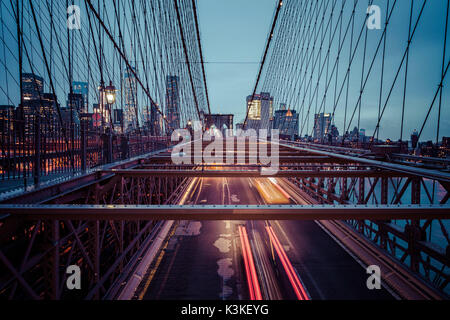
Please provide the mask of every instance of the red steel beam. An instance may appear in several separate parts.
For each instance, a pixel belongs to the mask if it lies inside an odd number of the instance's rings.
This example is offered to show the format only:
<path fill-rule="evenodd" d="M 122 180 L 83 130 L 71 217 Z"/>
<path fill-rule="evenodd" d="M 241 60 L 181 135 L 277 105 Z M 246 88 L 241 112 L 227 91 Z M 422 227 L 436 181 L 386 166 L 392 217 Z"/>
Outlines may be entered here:
<path fill-rule="evenodd" d="M 21 219 L 36 220 L 124 220 L 130 221 L 149 220 L 208 220 L 212 221 L 223 220 L 310 220 L 402 220 L 409 219 L 414 220 L 437 219 L 450 220 L 450 205 L 382 205 L 378 206 L 374 205 L 319 205 L 315 206 L 311 205 L 304 206 L 300 205 L 247 205 L 212 205 L 202 206 L 156 205 L 152 206 L 120 205 L 8 205 L 0 205 L 0 214 L 5 215 L 7 219 L 11 217 L 16 217 Z"/>
<path fill-rule="evenodd" d="M 150 170 L 146 169 L 114 170 L 106 170 L 102 172 L 108 174 L 113 174 L 126 177 L 195 177 L 210 178 L 214 177 L 219 178 L 240 178 L 244 177 L 251 178 L 267 178 L 271 177 L 286 178 L 312 178 L 310 177 L 319 178 L 352 178 L 357 177 L 366 178 L 389 177 L 410 177 L 403 173 L 394 173 L 386 171 L 372 170 L 325 170 L 321 171 L 315 170 L 280 170 L 270 173 L 270 168 L 266 168 L 265 171 L 255 170 L 170 170 Z"/>

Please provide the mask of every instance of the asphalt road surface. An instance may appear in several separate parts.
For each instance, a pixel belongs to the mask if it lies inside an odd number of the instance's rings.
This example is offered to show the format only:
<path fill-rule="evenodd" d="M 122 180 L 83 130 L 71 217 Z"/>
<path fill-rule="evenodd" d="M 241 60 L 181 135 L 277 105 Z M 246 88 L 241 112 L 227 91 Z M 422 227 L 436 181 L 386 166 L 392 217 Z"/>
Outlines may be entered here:
<path fill-rule="evenodd" d="M 298 286 L 306 293 L 305 298 L 314 300 L 331 299 L 353 299 L 357 300 L 394 299 L 386 290 L 369 290 L 366 285 L 368 276 L 362 266 L 324 231 L 316 222 L 292 221 L 251 222 L 239 221 L 181 221 L 159 258 L 159 264 L 152 269 L 144 280 L 147 284 L 141 295 L 145 299 L 168 300 L 234 300 L 251 298 L 252 284 L 259 286 L 262 299 L 299 299 L 292 277 L 297 278 Z M 283 182 L 265 179 L 233 178 L 203 178 L 194 180 L 193 186 L 185 197 L 185 204 L 211 205 L 218 204 L 269 204 L 280 201 L 284 197 L 287 202 L 291 191 L 283 187 Z M 252 281 L 247 270 L 251 269 L 243 257 L 244 249 L 238 227 L 243 227 L 247 235 L 257 280 Z M 272 229 L 276 240 L 270 238 L 268 228 Z M 290 278 L 287 264 L 294 268 Z M 281 250 L 288 257 L 283 262 Z M 281 245 L 277 248 L 276 241 Z"/>

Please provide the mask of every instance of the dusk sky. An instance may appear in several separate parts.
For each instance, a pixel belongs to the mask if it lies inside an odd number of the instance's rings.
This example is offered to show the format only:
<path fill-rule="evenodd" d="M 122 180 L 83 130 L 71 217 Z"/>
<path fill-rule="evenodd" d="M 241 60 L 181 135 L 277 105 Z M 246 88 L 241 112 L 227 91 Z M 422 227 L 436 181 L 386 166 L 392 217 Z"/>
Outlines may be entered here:
<path fill-rule="evenodd" d="M 277 2 L 273 0 L 198 0 L 198 12 L 208 86 L 212 112 L 217 113 L 231 113 L 235 115 L 235 123 L 241 122 L 246 116 L 246 97 L 252 93 Z M 410 53 L 409 71 L 405 126 L 404 133 L 408 138 L 414 129 L 420 129 L 439 83 L 442 61 L 446 1 L 442 0 L 428 1 L 414 39 Z M 405 50 L 407 39 L 410 1 L 398 1 L 389 27 L 383 100 L 385 99 Z M 361 128 L 366 128 L 368 136 L 372 134 L 375 128 L 378 110 L 381 62 L 379 53 L 363 97 L 363 111 L 361 117 Z M 399 135 L 404 77 L 404 69 L 402 69 L 382 122 L 380 138 L 398 139 Z M 18 74 L 16 64 L 6 63 L 1 69 L 10 69 L 8 75 L 0 77 L 0 99 L 2 104 L 16 104 L 18 100 L 18 80 L 12 81 Z M 352 111 L 360 89 L 361 49 L 356 55 L 351 77 L 349 106 Z M 450 88 L 444 83 L 440 138 L 450 135 L 449 98 Z M 423 133 L 422 140 L 436 140 L 437 106 L 435 104 Z M 36 37 L 30 37 L 35 44 L 29 49 L 31 57 L 36 65 L 36 73 L 46 75 Z M 5 28 L 5 42 L 9 48 L 5 53 L 4 61 L 14 61 L 16 46 L 13 32 Z M 368 33 L 367 65 L 372 58 L 378 41 L 382 34 L 383 30 L 375 30 Z M 362 0 L 358 2 L 356 24 L 359 27 L 364 20 L 368 1 Z M 340 99 L 335 118 L 338 129 L 343 133 L 343 99 Z M 2 0 L 4 22 L 14 23 L 9 8 L 9 2 Z M 84 63 L 80 68 L 75 70 L 75 77 L 84 81 L 88 78 Z M 117 54 L 110 43 L 106 43 L 107 55 L 117 62 Z M 67 89 L 63 81 L 56 81 L 57 90 L 65 98 Z M 423 2 L 414 1 L 413 23 L 417 17 Z M 59 23 L 64 28 L 65 11 L 61 9 L 57 13 L 61 16 Z M 94 102 L 97 83 L 92 82 L 90 94 Z M 161 105 L 165 99 L 163 87 L 156 99 Z M 377 0 L 373 2 L 381 7 L 385 13 L 386 0 Z M 348 40 L 344 45 L 342 56 L 348 59 Z M 283 101 L 271 92 L 274 96 L 276 109 Z M 346 1 L 346 14 L 349 14 L 352 1 Z M 314 110 L 310 112 L 309 130 L 311 130 Z M 87 27 L 87 18 L 82 13 L 82 25 Z M 334 107 L 328 102 L 325 108 L 328 113 Z M 119 75 L 117 68 L 112 68 L 113 78 Z M 113 15 L 111 8 L 105 7 L 105 11 L 109 16 Z M 59 74 L 64 75 L 64 69 L 59 66 L 56 70 Z M 288 107 L 298 110 L 299 106 L 294 103 Z M 25 29 L 29 29 L 30 19 L 25 21 Z M 91 53 L 92 65 L 97 62 Z M 58 47 L 54 46 L 53 51 L 58 55 Z M 25 60 L 25 72 L 30 69 Z M 446 61 L 450 56 L 450 50 L 447 50 Z M 10 84 L 6 86 L 6 80 L 9 76 Z M 344 20 L 346 24 L 350 17 L 345 16 Z M 44 33 L 48 27 L 43 23 Z M 80 43 L 75 43 L 80 51 Z M 77 57 L 83 56 L 81 50 Z M 75 1 L 82 6 L 82 1 Z M 382 22 L 386 18 L 383 13 Z M 341 70 L 346 67 L 342 63 Z M 345 2 L 337 1 L 338 5 Z M 86 27 L 83 32 L 88 34 Z M 42 16 L 42 21 L 48 18 Z M 341 79 L 344 72 L 340 72 Z M 320 96 L 323 90 L 319 89 Z M 132 46 L 127 43 L 127 48 Z"/>
<path fill-rule="evenodd" d="M 110 301 L 131 301 L 135 314 L 139 303 L 149 320 L 163 313 L 163 319 L 280 319 L 301 318 L 311 301 L 450 301 L 450 0 L 0 0 L 0 301 L 53 301 L 62 301 L 63 312 L 78 311 L 77 301 L 107 301 L 108 311 L 113 309 Z M 17 319 L 17 311 L 30 310 L 35 319 L 40 303 L 21 308 L 15 303 L 5 303 Z M 336 305 L 319 309 L 337 313 Z M 343 312 L 350 313 L 345 302 Z"/>
<path fill-rule="evenodd" d="M 245 98 L 252 93 L 257 73 L 261 59 L 277 1 L 269 0 L 230 0 L 226 1 L 216 0 L 199 0 L 199 14 L 205 60 L 209 62 L 232 62 L 228 64 L 206 64 L 206 70 L 212 108 L 215 113 L 235 113 L 235 122 L 241 122 L 245 117 Z M 418 27 L 410 54 L 410 67 L 408 85 L 407 118 L 405 125 L 405 133 L 408 138 L 414 129 L 420 129 L 439 82 L 444 34 L 445 1 L 432 1 L 427 3 L 421 20 Z M 388 44 L 385 77 L 385 97 L 395 75 L 405 49 L 407 36 L 410 5 L 410 1 L 399 1 L 395 9 L 388 34 Z M 404 73 L 403 68 L 387 109 L 386 115 L 383 119 L 380 138 L 398 139 L 399 135 L 402 93 Z M 381 54 L 378 55 L 371 78 L 373 84 L 369 81 L 368 88 L 374 86 L 374 90 L 367 90 L 363 100 L 368 109 L 363 109 L 361 121 L 362 127 L 367 129 L 367 134 L 372 134 L 375 127 L 378 109 Z M 441 136 L 450 136 L 449 103 L 445 99 L 450 91 L 448 87 L 444 87 L 444 101 L 441 119 Z M 435 139 L 437 112 L 437 105 L 435 105 L 423 134 L 423 139 Z M 382 30 L 369 31 L 368 59 L 372 57 Z M 361 72 L 356 71 L 352 87 L 356 100 L 358 95 L 360 76 L 355 76 Z M 358 8 L 359 18 L 364 20 L 367 1 L 359 1 Z M 422 1 L 416 1 L 414 8 L 414 20 L 418 15 Z M 340 122 L 343 117 L 338 108 L 336 122 L 342 134 Z M 377 0 L 373 2 L 385 10 L 386 1 Z M 343 54 L 346 58 L 348 53 Z"/>
<path fill-rule="evenodd" d="M 218 64 L 212 63 L 206 65 L 207 77 L 213 111 L 218 113 L 229 112 L 234 113 L 237 123 L 245 118 L 245 98 L 252 93 L 267 37 L 272 20 L 276 3 L 272 0 L 229 0 L 225 1 L 217 0 L 199 0 L 199 14 L 205 58 L 206 62 L 230 62 L 232 63 Z"/>

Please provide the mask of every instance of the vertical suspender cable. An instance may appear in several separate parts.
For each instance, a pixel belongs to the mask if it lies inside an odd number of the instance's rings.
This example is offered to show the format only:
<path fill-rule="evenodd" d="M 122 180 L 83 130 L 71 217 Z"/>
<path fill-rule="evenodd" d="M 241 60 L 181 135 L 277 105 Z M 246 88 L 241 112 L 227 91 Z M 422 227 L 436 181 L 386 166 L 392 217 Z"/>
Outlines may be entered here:
<path fill-rule="evenodd" d="M 446 54 L 447 40 L 448 30 L 449 14 L 450 0 L 447 0 L 447 4 L 446 17 L 444 42 L 443 53 L 442 66 L 441 77 L 443 77 L 444 73 Z M 442 99 L 443 86 L 441 82 L 440 90 L 439 103 L 438 110 L 437 131 L 436 140 L 436 144 L 440 143 L 439 142 L 440 128 L 441 117 Z"/>
<path fill-rule="evenodd" d="M 205 68 L 204 63 L 203 53 L 200 35 L 198 19 L 198 16 L 196 4 L 196 0 L 192 0 L 193 11 L 195 24 L 196 31 L 198 44 L 200 58 L 202 69 L 205 91 L 209 114 L 211 114 L 210 99 L 209 101 L 208 89 L 207 85 Z"/>
<path fill-rule="evenodd" d="M 403 96 L 402 115 L 401 120 L 401 124 L 400 141 L 404 140 L 403 139 L 404 127 L 405 105 L 406 107 L 406 95 L 407 85 L 409 61 L 409 47 L 407 50 L 406 64 L 405 71 L 405 78 Z M 412 18 L 414 6 L 414 0 L 411 0 L 411 6 L 409 22 L 408 43 L 410 43 L 411 32 L 412 22 Z"/>
<path fill-rule="evenodd" d="M 282 0 L 277 0 L 278 3 L 270 32 L 268 38 L 263 57 L 258 74 L 254 89 L 252 95 L 252 97 L 247 106 L 246 115 L 243 125 L 243 129 L 245 130 L 247 126 L 248 119 L 250 107 L 253 102 L 255 96 L 265 63 L 270 46 L 271 42 L 273 38 L 275 28 L 277 24 L 277 22 L 281 8 L 283 4 Z"/>

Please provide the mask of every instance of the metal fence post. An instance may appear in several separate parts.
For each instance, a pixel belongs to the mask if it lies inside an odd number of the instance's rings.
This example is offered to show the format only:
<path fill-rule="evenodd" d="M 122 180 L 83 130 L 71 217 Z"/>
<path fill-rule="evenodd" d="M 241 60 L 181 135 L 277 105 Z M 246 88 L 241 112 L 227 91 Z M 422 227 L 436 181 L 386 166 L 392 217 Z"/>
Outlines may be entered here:
<path fill-rule="evenodd" d="M 108 163 L 110 164 L 114 162 L 114 155 L 113 157 L 114 150 L 112 134 L 112 130 L 110 128 L 108 138 L 108 147 L 109 151 L 107 157 L 108 155 Z"/>
<path fill-rule="evenodd" d="M 41 160 L 40 154 L 41 144 L 41 139 L 40 120 L 40 116 L 36 114 L 35 121 L 35 131 L 34 138 L 35 136 L 34 161 L 34 166 L 33 170 L 34 174 L 34 182 L 35 186 L 38 186 L 40 182 Z"/>
<path fill-rule="evenodd" d="M 87 169 L 87 159 L 86 132 L 86 126 L 87 122 L 85 118 L 85 115 L 82 115 L 81 124 L 81 169 L 83 173 L 85 173 Z"/>

